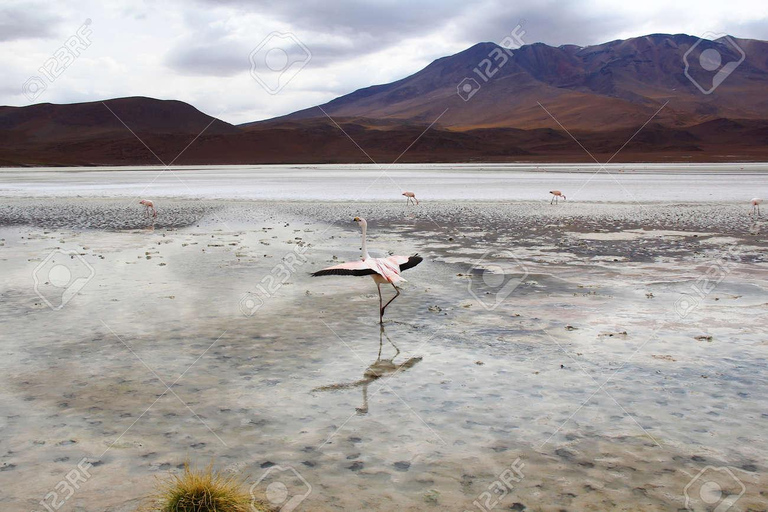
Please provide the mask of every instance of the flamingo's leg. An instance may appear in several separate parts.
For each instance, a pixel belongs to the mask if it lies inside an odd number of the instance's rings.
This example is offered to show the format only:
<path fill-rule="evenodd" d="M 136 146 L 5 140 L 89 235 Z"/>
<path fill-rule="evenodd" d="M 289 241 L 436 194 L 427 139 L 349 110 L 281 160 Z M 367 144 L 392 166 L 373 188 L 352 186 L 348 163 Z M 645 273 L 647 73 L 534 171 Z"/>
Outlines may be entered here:
<path fill-rule="evenodd" d="M 383 322 L 383 315 L 384 309 L 382 296 L 380 287 L 380 283 L 377 282 L 377 288 L 379 296 L 380 302 L 380 324 L 384 323 Z"/>
<path fill-rule="evenodd" d="M 556 196 L 553 195 L 552 200 L 551 198 L 550 204 L 553 204 L 554 201 Z"/>
<path fill-rule="evenodd" d="M 389 300 L 383 307 L 381 310 L 381 317 L 380 322 L 384 323 L 383 322 L 383 317 L 384 311 L 388 305 L 392 303 L 400 294 L 400 292 L 398 288 L 393 284 L 395 283 L 390 283 L 396 291 L 396 295 Z"/>

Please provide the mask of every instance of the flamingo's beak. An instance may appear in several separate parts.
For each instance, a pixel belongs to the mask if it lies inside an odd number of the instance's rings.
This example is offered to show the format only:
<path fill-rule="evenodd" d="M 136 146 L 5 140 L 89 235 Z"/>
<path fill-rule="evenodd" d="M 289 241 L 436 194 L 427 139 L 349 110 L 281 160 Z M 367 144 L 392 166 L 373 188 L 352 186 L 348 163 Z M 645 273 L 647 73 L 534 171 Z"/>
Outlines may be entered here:
<path fill-rule="evenodd" d="M 359 222 L 361 219 L 359 217 L 355 217 L 353 220 L 353 222 Z"/>

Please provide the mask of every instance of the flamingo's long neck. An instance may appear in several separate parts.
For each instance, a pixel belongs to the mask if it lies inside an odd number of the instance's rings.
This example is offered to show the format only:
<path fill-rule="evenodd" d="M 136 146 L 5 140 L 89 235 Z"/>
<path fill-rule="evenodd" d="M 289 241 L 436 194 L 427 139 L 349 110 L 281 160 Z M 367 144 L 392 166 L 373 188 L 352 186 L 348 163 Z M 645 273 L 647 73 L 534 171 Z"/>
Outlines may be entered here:
<path fill-rule="evenodd" d="M 361 223 L 362 233 L 362 256 L 363 260 L 367 259 L 370 257 L 367 250 L 366 232 L 367 230 L 367 223 Z"/>

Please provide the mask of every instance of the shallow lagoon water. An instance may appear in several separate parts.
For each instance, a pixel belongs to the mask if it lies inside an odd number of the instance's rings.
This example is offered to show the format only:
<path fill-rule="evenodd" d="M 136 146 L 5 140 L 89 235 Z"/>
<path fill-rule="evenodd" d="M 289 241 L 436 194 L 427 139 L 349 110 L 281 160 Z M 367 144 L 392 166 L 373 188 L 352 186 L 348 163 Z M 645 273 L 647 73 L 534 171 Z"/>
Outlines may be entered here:
<path fill-rule="evenodd" d="M 302 478 L 284 478 L 294 497 L 312 488 L 297 510 L 481 510 L 474 503 L 499 502 L 493 510 L 665 510 L 685 508 L 685 487 L 707 466 L 731 468 L 746 490 L 730 510 L 765 510 L 766 413 L 766 264 L 763 222 L 750 222 L 742 204 L 723 201 L 715 205 L 570 203 L 556 207 L 534 202 L 513 204 L 429 203 L 407 210 L 402 203 L 361 204 L 162 200 L 154 229 L 131 204 L 105 199 L 10 199 L 0 209 L 2 271 L 2 368 L 0 505 L 3 510 L 33 510 L 83 456 L 94 463 L 91 477 L 65 504 L 72 510 L 135 510 L 155 480 L 189 460 L 201 466 L 211 461 L 256 483 L 265 473 L 294 468 Z M 310 278 L 309 271 L 358 256 L 360 236 L 350 218 L 358 213 L 371 220 L 370 245 L 377 253 L 422 254 L 426 262 L 407 273 L 402 296 L 389 308 L 383 337 L 377 323 L 375 286 L 369 279 Z M 94 270 L 94 276 L 59 312 L 49 309 L 34 292 L 33 271 L 55 248 L 77 251 Z M 675 303 L 731 246 L 739 246 L 739 258 L 717 288 L 682 318 Z M 257 285 L 285 255 L 298 252 L 307 258 L 277 291 L 265 297 Z M 524 478 L 501 498 L 482 496 L 519 457 Z M 509 291 L 483 272 L 499 267 L 518 284 Z M 251 293 L 265 301 L 251 314 L 242 301 Z"/>

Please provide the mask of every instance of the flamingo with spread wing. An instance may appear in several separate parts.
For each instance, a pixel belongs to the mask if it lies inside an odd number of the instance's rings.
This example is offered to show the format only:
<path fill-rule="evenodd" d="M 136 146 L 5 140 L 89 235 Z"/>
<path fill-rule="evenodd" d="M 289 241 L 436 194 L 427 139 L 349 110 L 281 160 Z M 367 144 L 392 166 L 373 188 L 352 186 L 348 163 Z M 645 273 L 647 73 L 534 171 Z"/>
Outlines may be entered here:
<path fill-rule="evenodd" d="M 423 258 L 417 255 L 408 257 L 395 255 L 384 258 L 373 258 L 368 254 L 366 238 L 367 226 L 366 220 L 356 216 L 353 220 L 362 228 L 362 261 L 349 262 L 323 269 L 313 273 L 312 276 L 340 275 L 355 276 L 371 275 L 377 286 L 380 302 L 380 323 L 383 323 L 383 315 L 387 306 L 399 296 L 400 292 L 395 284 L 407 281 L 400 276 L 401 272 L 417 265 L 422 262 Z M 391 283 L 397 294 L 384 305 L 381 290 L 381 284 Z"/>

